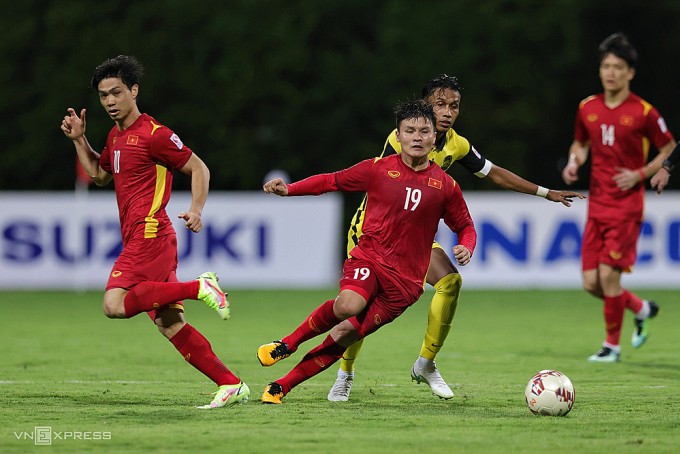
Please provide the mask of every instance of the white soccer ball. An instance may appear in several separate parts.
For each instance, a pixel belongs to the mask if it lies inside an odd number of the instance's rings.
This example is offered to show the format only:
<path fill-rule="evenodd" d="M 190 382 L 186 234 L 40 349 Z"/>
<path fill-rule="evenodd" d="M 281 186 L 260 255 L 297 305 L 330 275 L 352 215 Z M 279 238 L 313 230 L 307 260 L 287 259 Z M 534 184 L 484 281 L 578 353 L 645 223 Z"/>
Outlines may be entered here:
<path fill-rule="evenodd" d="M 575 399 L 575 392 L 571 381 L 567 376 L 560 372 L 555 370 L 542 370 L 532 377 L 527 384 L 525 391 L 525 398 L 527 405 L 532 413 L 536 415 L 559 416 L 564 416 L 572 409 Z"/>

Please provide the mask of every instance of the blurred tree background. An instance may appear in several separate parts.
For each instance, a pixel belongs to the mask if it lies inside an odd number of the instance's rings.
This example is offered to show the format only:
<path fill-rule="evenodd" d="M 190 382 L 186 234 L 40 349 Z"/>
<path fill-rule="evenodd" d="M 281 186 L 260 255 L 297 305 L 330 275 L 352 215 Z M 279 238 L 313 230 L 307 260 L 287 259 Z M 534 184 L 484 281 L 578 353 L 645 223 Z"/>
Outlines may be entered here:
<path fill-rule="evenodd" d="M 392 108 L 397 100 L 417 94 L 428 79 L 442 72 L 458 76 L 464 88 L 461 115 L 454 127 L 491 160 L 546 187 L 564 188 L 559 172 L 572 137 L 574 117 L 579 100 L 599 91 L 597 46 L 603 38 L 618 30 L 627 34 L 640 53 L 639 67 L 631 88 L 659 109 L 676 137 L 680 137 L 679 89 L 680 2 L 676 0 L 637 1 L 555 0 L 459 0 L 455 1 L 263 0 L 163 0 L 93 2 L 89 0 L 2 0 L 0 51 L 0 140 L 3 160 L 0 169 L 0 190 L 67 190 L 74 187 L 74 149 L 58 127 L 67 107 L 88 108 L 87 136 L 94 147 L 100 149 L 112 124 L 89 85 L 94 66 L 117 54 L 133 54 L 146 66 L 139 97 L 140 108 L 173 129 L 211 168 L 213 190 L 259 190 L 264 176 L 270 169 L 286 169 L 294 179 L 346 167 L 362 159 L 379 154 L 393 123 Z M 472 177 L 456 165 L 452 173 L 466 189 L 493 189 L 489 182 Z M 188 189 L 188 179 L 177 178 L 177 187 Z"/>

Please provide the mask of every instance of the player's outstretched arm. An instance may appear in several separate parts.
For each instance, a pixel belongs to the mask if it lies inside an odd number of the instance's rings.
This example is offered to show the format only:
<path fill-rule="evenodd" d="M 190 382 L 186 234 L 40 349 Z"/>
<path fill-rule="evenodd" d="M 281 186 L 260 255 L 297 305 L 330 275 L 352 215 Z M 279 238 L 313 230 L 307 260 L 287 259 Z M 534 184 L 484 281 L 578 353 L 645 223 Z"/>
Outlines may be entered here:
<path fill-rule="evenodd" d="M 288 196 L 288 191 L 287 186 L 282 178 L 276 178 L 269 181 L 264 184 L 263 187 L 264 192 L 274 194 L 281 196 Z"/>
<path fill-rule="evenodd" d="M 81 110 L 80 116 L 78 116 L 73 108 L 67 108 L 67 114 L 62 121 L 61 128 L 67 138 L 71 139 L 75 147 L 78 158 L 85 171 L 93 180 L 98 186 L 103 186 L 112 180 L 112 176 L 101 168 L 99 164 L 100 155 L 92 148 L 85 136 L 86 124 L 86 109 Z"/>
<path fill-rule="evenodd" d="M 586 197 L 578 192 L 570 191 L 560 191 L 547 189 L 529 181 L 502 167 L 494 165 L 488 174 L 488 178 L 497 185 L 505 189 L 513 190 L 518 192 L 540 196 L 554 202 L 559 202 L 568 207 L 570 206 L 574 198 L 578 198 L 582 199 Z"/>

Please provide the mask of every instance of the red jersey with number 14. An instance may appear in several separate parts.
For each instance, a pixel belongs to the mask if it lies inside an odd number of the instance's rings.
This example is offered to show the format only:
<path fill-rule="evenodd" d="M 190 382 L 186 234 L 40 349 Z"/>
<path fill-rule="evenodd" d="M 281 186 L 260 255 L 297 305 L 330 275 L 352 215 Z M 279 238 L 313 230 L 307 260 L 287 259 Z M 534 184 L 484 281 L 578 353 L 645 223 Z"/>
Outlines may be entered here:
<path fill-rule="evenodd" d="M 473 252 L 476 244 L 476 231 L 459 185 L 437 165 L 432 163 L 424 170 L 416 171 L 406 165 L 399 154 L 387 157 L 364 160 L 352 167 L 338 172 L 313 176 L 299 182 L 288 185 L 289 195 L 316 195 L 332 191 L 367 192 L 367 199 L 362 238 L 357 246 L 350 252 L 351 256 L 371 261 L 382 268 L 391 281 L 400 287 L 411 297 L 421 295 L 430 257 L 432 245 L 441 218 L 458 236 L 459 242 Z"/>
<path fill-rule="evenodd" d="M 623 191 L 618 188 L 612 177 L 618 172 L 617 168 L 637 169 L 645 165 L 647 161 L 650 144 L 658 149 L 673 140 L 673 136 L 668 130 L 663 119 L 655 107 L 631 92 L 624 102 L 615 108 L 606 107 L 603 94 L 588 97 L 580 103 L 575 124 L 575 140 L 583 143 L 590 142 L 591 156 L 591 171 L 589 187 L 589 204 L 588 217 L 596 219 L 626 219 L 638 221 L 642 219 L 644 200 L 644 183 L 639 183 L 630 190 Z"/>
<path fill-rule="evenodd" d="M 115 125 L 110 132 L 100 158 L 100 166 L 107 172 L 113 175 L 118 206 L 123 244 L 127 244 L 132 239 L 152 238 L 175 233 L 165 208 L 170 198 L 174 170 L 183 167 L 192 155 L 192 151 L 184 145 L 177 135 L 147 114 L 142 114 L 132 125 L 124 130 L 119 130 Z"/>

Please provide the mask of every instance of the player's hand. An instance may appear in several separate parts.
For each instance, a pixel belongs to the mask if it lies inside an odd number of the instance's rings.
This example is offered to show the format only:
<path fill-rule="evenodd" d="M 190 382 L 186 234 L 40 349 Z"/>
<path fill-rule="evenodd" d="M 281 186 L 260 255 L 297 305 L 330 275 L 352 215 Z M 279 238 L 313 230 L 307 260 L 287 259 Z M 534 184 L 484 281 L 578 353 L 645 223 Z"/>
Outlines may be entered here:
<path fill-rule="evenodd" d="M 267 182 L 263 185 L 263 189 L 265 193 L 272 193 L 280 196 L 284 196 L 288 195 L 288 190 L 287 186 L 282 178 L 276 178 Z"/>
<path fill-rule="evenodd" d="M 202 219 L 200 214 L 193 212 L 189 211 L 187 212 L 181 212 L 178 216 L 178 218 L 183 219 L 185 223 L 186 228 L 195 233 L 198 233 L 203 227 Z"/>
<path fill-rule="evenodd" d="M 571 191 L 567 191 L 549 190 L 546 199 L 555 202 L 559 202 L 568 207 L 570 207 L 573 200 L 573 198 L 585 199 L 587 197 L 577 192 Z"/>
<path fill-rule="evenodd" d="M 454 257 L 459 265 L 463 266 L 467 265 L 470 261 L 471 257 L 471 253 L 465 246 L 461 245 L 457 245 L 453 247 Z"/>
<path fill-rule="evenodd" d="M 570 185 L 575 182 L 579 180 L 578 173 L 578 165 L 576 162 L 570 161 L 564 168 L 562 172 L 563 181 L 568 185 Z"/>
<path fill-rule="evenodd" d="M 61 128 L 65 135 L 72 140 L 77 140 L 85 134 L 86 126 L 86 109 L 82 109 L 79 117 L 73 108 L 67 108 L 67 114 L 62 121 Z"/>
<path fill-rule="evenodd" d="M 632 170 L 626 168 L 620 167 L 616 167 L 617 172 L 612 178 L 616 184 L 619 189 L 623 191 L 628 190 L 634 187 L 637 183 L 642 181 L 643 179 L 638 171 Z"/>
<path fill-rule="evenodd" d="M 650 181 L 651 187 L 656 189 L 657 194 L 661 194 L 661 193 L 669 183 L 670 173 L 666 169 L 662 167 L 659 171 L 657 171 Z"/>

